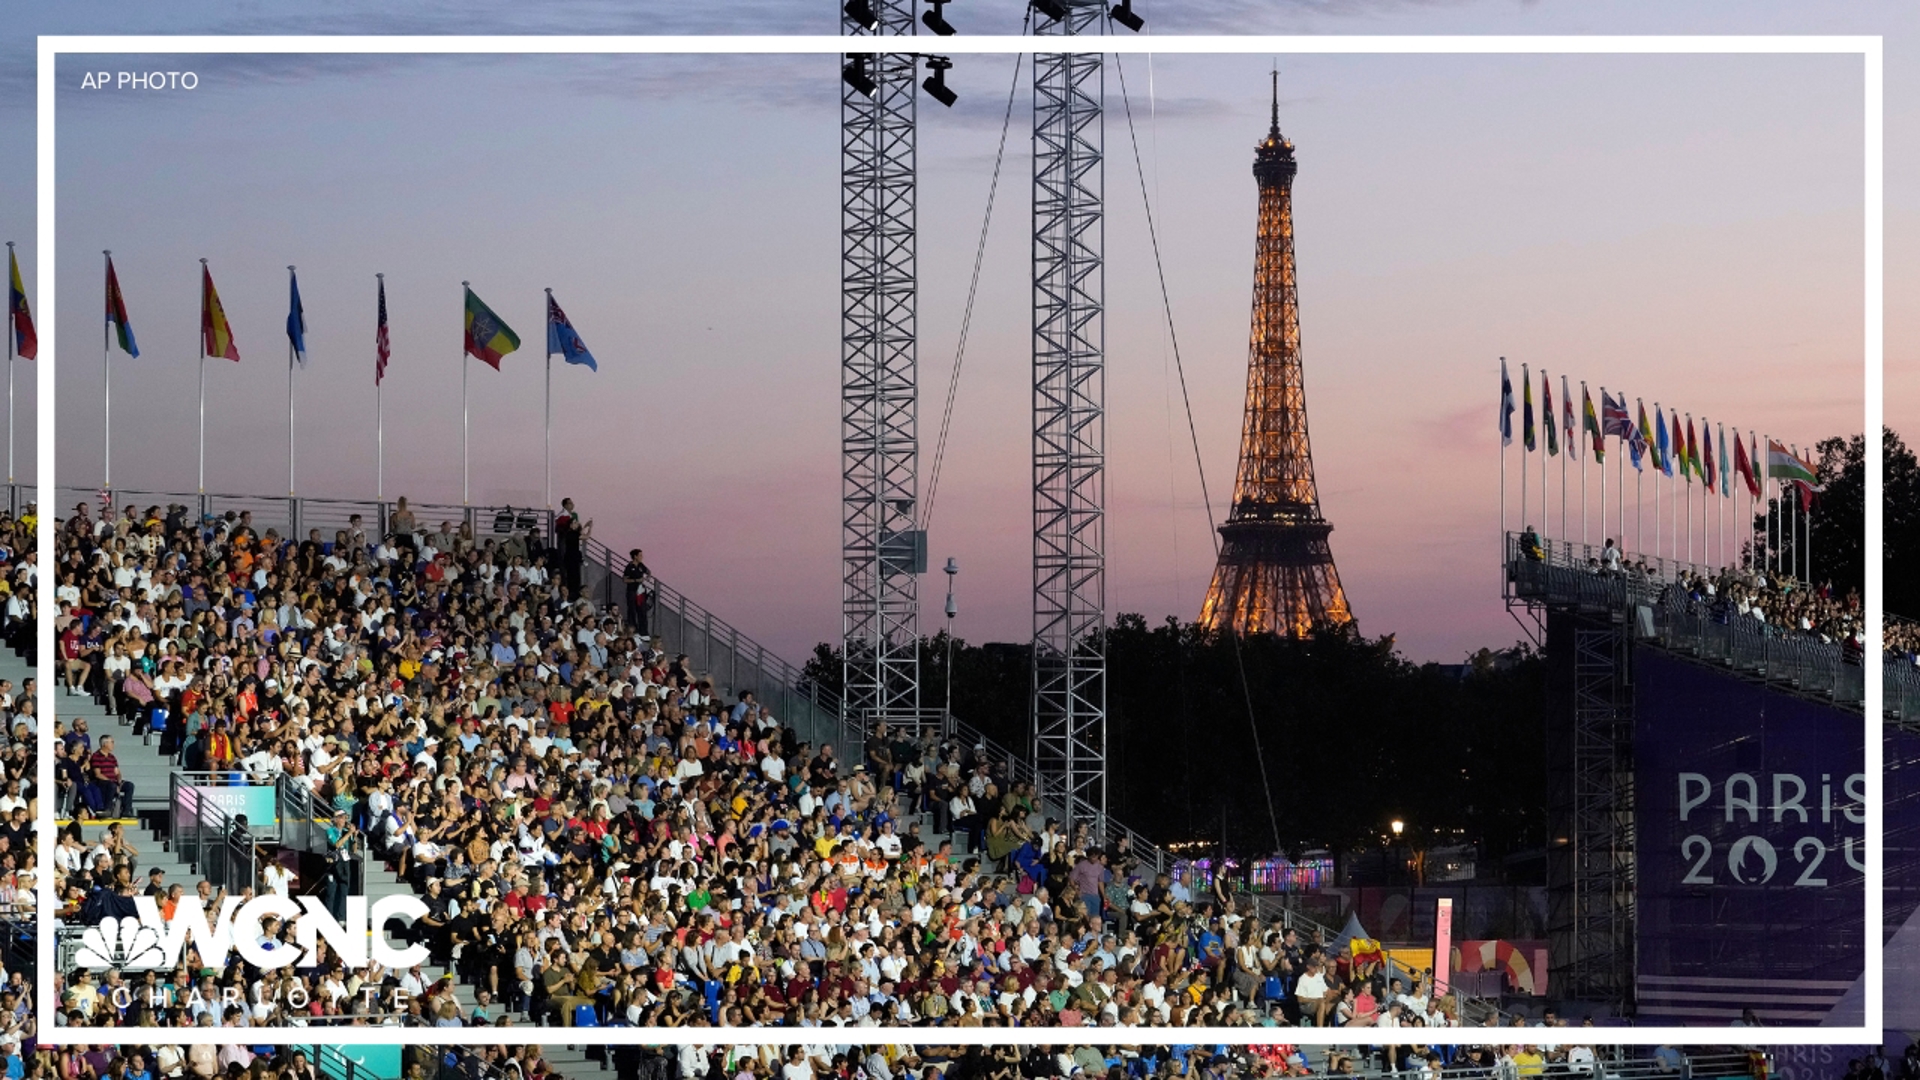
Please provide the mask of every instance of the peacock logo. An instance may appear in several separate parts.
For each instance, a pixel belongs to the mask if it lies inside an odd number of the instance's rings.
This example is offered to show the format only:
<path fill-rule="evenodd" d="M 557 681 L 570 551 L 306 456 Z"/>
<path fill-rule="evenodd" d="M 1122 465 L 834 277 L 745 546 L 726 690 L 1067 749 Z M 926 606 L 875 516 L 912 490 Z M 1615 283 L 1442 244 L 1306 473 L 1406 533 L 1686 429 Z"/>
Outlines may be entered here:
<path fill-rule="evenodd" d="M 165 966 L 166 960 L 160 936 L 153 927 L 134 917 L 107 917 L 96 926 L 86 928 L 81 937 L 81 944 L 75 956 L 75 963 L 80 967 L 92 970 L 114 968 L 125 971 L 151 970 Z"/>

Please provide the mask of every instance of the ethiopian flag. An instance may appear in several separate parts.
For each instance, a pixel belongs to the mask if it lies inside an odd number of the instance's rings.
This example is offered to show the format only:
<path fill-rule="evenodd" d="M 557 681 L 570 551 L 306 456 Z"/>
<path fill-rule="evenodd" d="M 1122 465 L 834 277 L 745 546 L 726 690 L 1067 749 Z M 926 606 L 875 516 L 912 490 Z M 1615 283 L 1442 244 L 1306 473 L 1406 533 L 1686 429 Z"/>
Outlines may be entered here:
<path fill-rule="evenodd" d="M 9 318 L 16 345 L 15 355 L 23 359 L 35 359 L 37 352 L 37 338 L 19 267 L 11 245 L 9 244 L 10 275 L 9 280 Z"/>
<path fill-rule="evenodd" d="M 465 353 L 482 360 L 498 371 L 502 357 L 520 347 L 520 341 L 516 334 L 468 287 L 465 292 Z"/>
<path fill-rule="evenodd" d="M 131 357 L 139 357 L 139 351 L 131 327 L 124 299 L 111 258 L 108 255 L 106 270 L 106 320 L 115 325 L 119 346 Z"/>
<path fill-rule="evenodd" d="M 205 356 L 221 357 L 238 362 L 240 358 L 226 317 L 208 268 L 203 260 L 202 350 Z"/>

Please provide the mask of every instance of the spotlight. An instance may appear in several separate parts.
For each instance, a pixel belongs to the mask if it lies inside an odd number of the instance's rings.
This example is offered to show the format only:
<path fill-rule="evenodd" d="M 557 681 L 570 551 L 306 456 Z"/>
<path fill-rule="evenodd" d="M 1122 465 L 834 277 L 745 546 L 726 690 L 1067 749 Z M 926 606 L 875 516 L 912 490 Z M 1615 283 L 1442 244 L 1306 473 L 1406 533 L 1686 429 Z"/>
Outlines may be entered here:
<path fill-rule="evenodd" d="M 929 0 L 932 9 L 922 14 L 922 23 L 939 36 L 950 36 L 956 33 L 955 28 L 943 18 L 942 11 L 944 4 L 952 0 Z"/>
<path fill-rule="evenodd" d="M 870 32 L 878 31 L 880 25 L 880 21 L 869 0 L 848 0 L 843 9 L 845 16 L 860 27 Z"/>
<path fill-rule="evenodd" d="M 1038 11 L 1047 18 L 1056 21 L 1064 21 L 1067 17 L 1067 9 L 1063 0 L 1031 0 L 1032 7 Z"/>
<path fill-rule="evenodd" d="M 843 69 L 843 81 L 858 93 L 870 99 L 876 97 L 877 85 L 868 75 L 866 69 L 867 57 L 863 55 L 855 55 Z"/>
<path fill-rule="evenodd" d="M 927 63 L 931 74 L 922 83 L 922 88 L 943 105 L 950 108 L 957 101 L 957 96 L 945 83 L 945 72 L 952 67 L 952 61 L 947 57 L 934 56 L 928 58 Z"/>
<path fill-rule="evenodd" d="M 1109 12 L 1109 17 L 1134 32 L 1138 32 L 1143 28 L 1144 20 L 1132 10 L 1131 5 L 1132 0 L 1121 0 Z"/>

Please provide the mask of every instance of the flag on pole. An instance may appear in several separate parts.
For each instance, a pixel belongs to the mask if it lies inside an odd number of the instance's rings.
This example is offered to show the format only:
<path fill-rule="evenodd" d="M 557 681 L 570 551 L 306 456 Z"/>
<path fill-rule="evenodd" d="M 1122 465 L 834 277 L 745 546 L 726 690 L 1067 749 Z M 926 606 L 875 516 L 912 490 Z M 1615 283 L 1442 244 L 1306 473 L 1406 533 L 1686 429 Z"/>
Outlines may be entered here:
<path fill-rule="evenodd" d="M 1601 423 L 1596 414 L 1594 404 L 1585 384 L 1583 382 L 1583 427 L 1590 440 L 1594 461 L 1604 464 L 1605 456 L 1605 436 Z M 1612 403 L 1603 390 L 1603 402 L 1610 408 Z"/>
<path fill-rule="evenodd" d="M 597 372 L 597 364 L 594 358 L 549 291 L 547 295 L 548 305 L 548 332 L 547 355 L 560 354 L 567 363 L 584 365 Z"/>
<path fill-rule="evenodd" d="M 502 357 L 518 349 L 521 339 L 468 287 L 465 294 L 465 351 L 498 370 Z"/>
<path fill-rule="evenodd" d="M 1761 493 L 1761 486 L 1748 454 L 1746 443 L 1736 439 L 1735 460 L 1734 465 L 1737 473 L 1743 481 L 1751 497 L 1758 498 Z"/>
<path fill-rule="evenodd" d="M 1536 449 L 1536 438 L 1534 417 L 1533 398 L 1527 365 L 1523 364 L 1523 448 L 1530 453 Z"/>
<path fill-rule="evenodd" d="M 1562 423 L 1564 439 L 1568 455 L 1577 461 L 1579 457 L 1577 431 L 1567 375 L 1562 375 Z"/>
<path fill-rule="evenodd" d="M 130 323 L 122 291 L 118 282 L 114 266 L 109 255 L 107 260 L 106 279 L 106 320 L 115 325 L 118 344 L 130 357 L 139 357 L 139 351 Z"/>
<path fill-rule="evenodd" d="M 1814 483 L 1817 478 L 1814 470 L 1779 441 L 1770 439 L 1768 451 L 1767 474 L 1771 478 L 1794 482 Z"/>
<path fill-rule="evenodd" d="M 1542 376 L 1543 399 L 1541 417 L 1544 430 L 1546 452 L 1550 455 L 1557 456 L 1559 451 L 1557 432 L 1557 424 L 1551 392 L 1551 378 L 1543 369 Z"/>
<path fill-rule="evenodd" d="M 1666 415 L 1660 406 L 1656 401 L 1655 424 L 1656 442 L 1655 465 L 1664 475 L 1673 476 L 1673 461 Z"/>
<path fill-rule="evenodd" d="M 1515 406 L 1510 379 L 1505 358 L 1501 357 L 1501 386 L 1500 403 L 1497 424 L 1502 440 L 1503 447 L 1511 444 L 1513 435 L 1512 428 L 1512 415 L 1515 410 Z"/>
<path fill-rule="evenodd" d="M 375 380 L 377 388 L 381 383 L 390 358 L 390 346 L 387 310 L 384 288 L 384 279 L 378 281 L 377 321 L 375 343 L 376 349 L 376 363 Z"/>
<path fill-rule="evenodd" d="M 1686 469 L 1691 471 L 1693 476 L 1704 478 L 1699 457 L 1699 445 L 1693 420 L 1689 413 L 1687 417 L 1686 444 L 1683 463 Z"/>
<path fill-rule="evenodd" d="M 1715 487 L 1718 477 L 1714 459 L 1714 445 L 1712 429 L 1708 421 L 1703 417 L 1701 423 L 1702 446 L 1701 459 L 1704 469 L 1703 479 L 1710 494 Z"/>
<path fill-rule="evenodd" d="M 303 308 L 297 284 L 297 275 L 290 270 L 290 307 L 286 323 L 286 329 L 295 357 L 300 365 L 304 366 L 307 358 L 304 342 L 305 329 Z"/>
<path fill-rule="evenodd" d="M 1643 470 L 1643 455 L 1649 454 L 1652 449 L 1652 429 L 1642 401 L 1636 399 L 1638 411 L 1638 424 L 1630 434 L 1629 443 L 1632 454 L 1632 463 L 1636 470 Z"/>
<path fill-rule="evenodd" d="M 208 268 L 203 262 L 203 300 L 201 324 L 204 354 L 208 356 L 223 357 L 237 362 L 240 358 L 226 317 Z"/>
<path fill-rule="evenodd" d="M 1726 425 L 1720 425 L 1720 497 L 1727 498 L 1734 496 L 1734 477 L 1729 474 L 1733 471 L 1726 466 Z M 1740 429 L 1734 429 L 1734 442 L 1740 442 Z"/>
<path fill-rule="evenodd" d="M 12 331 L 15 337 L 15 354 L 21 359 L 35 359 L 37 352 L 37 337 L 16 256 L 9 246 L 10 275 L 9 280 L 9 311 Z"/>

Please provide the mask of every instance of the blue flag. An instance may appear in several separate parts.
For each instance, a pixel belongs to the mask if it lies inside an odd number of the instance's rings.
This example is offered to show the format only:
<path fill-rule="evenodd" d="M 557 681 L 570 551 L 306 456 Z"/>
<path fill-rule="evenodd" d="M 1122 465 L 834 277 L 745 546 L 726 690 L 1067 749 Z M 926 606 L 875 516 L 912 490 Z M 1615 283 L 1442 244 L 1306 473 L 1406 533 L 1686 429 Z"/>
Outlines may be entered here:
<path fill-rule="evenodd" d="M 290 267 L 290 307 L 286 322 L 286 331 L 295 356 L 303 367 L 306 362 L 304 335 L 305 330 L 303 309 L 297 283 L 297 277 Z"/>
<path fill-rule="evenodd" d="M 582 364 L 597 372 L 597 362 L 549 291 L 548 296 L 548 336 L 547 355 L 560 354 L 569 364 Z"/>
<path fill-rule="evenodd" d="M 1515 410 L 1514 396 L 1505 359 L 1501 357 L 1501 387 L 1498 425 L 1503 447 L 1512 443 L 1512 415 Z"/>
<path fill-rule="evenodd" d="M 1660 406 L 1656 402 L 1656 467 L 1665 475 L 1671 477 L 1673 473 L 1671 451 L 1665 415 Z"/>

